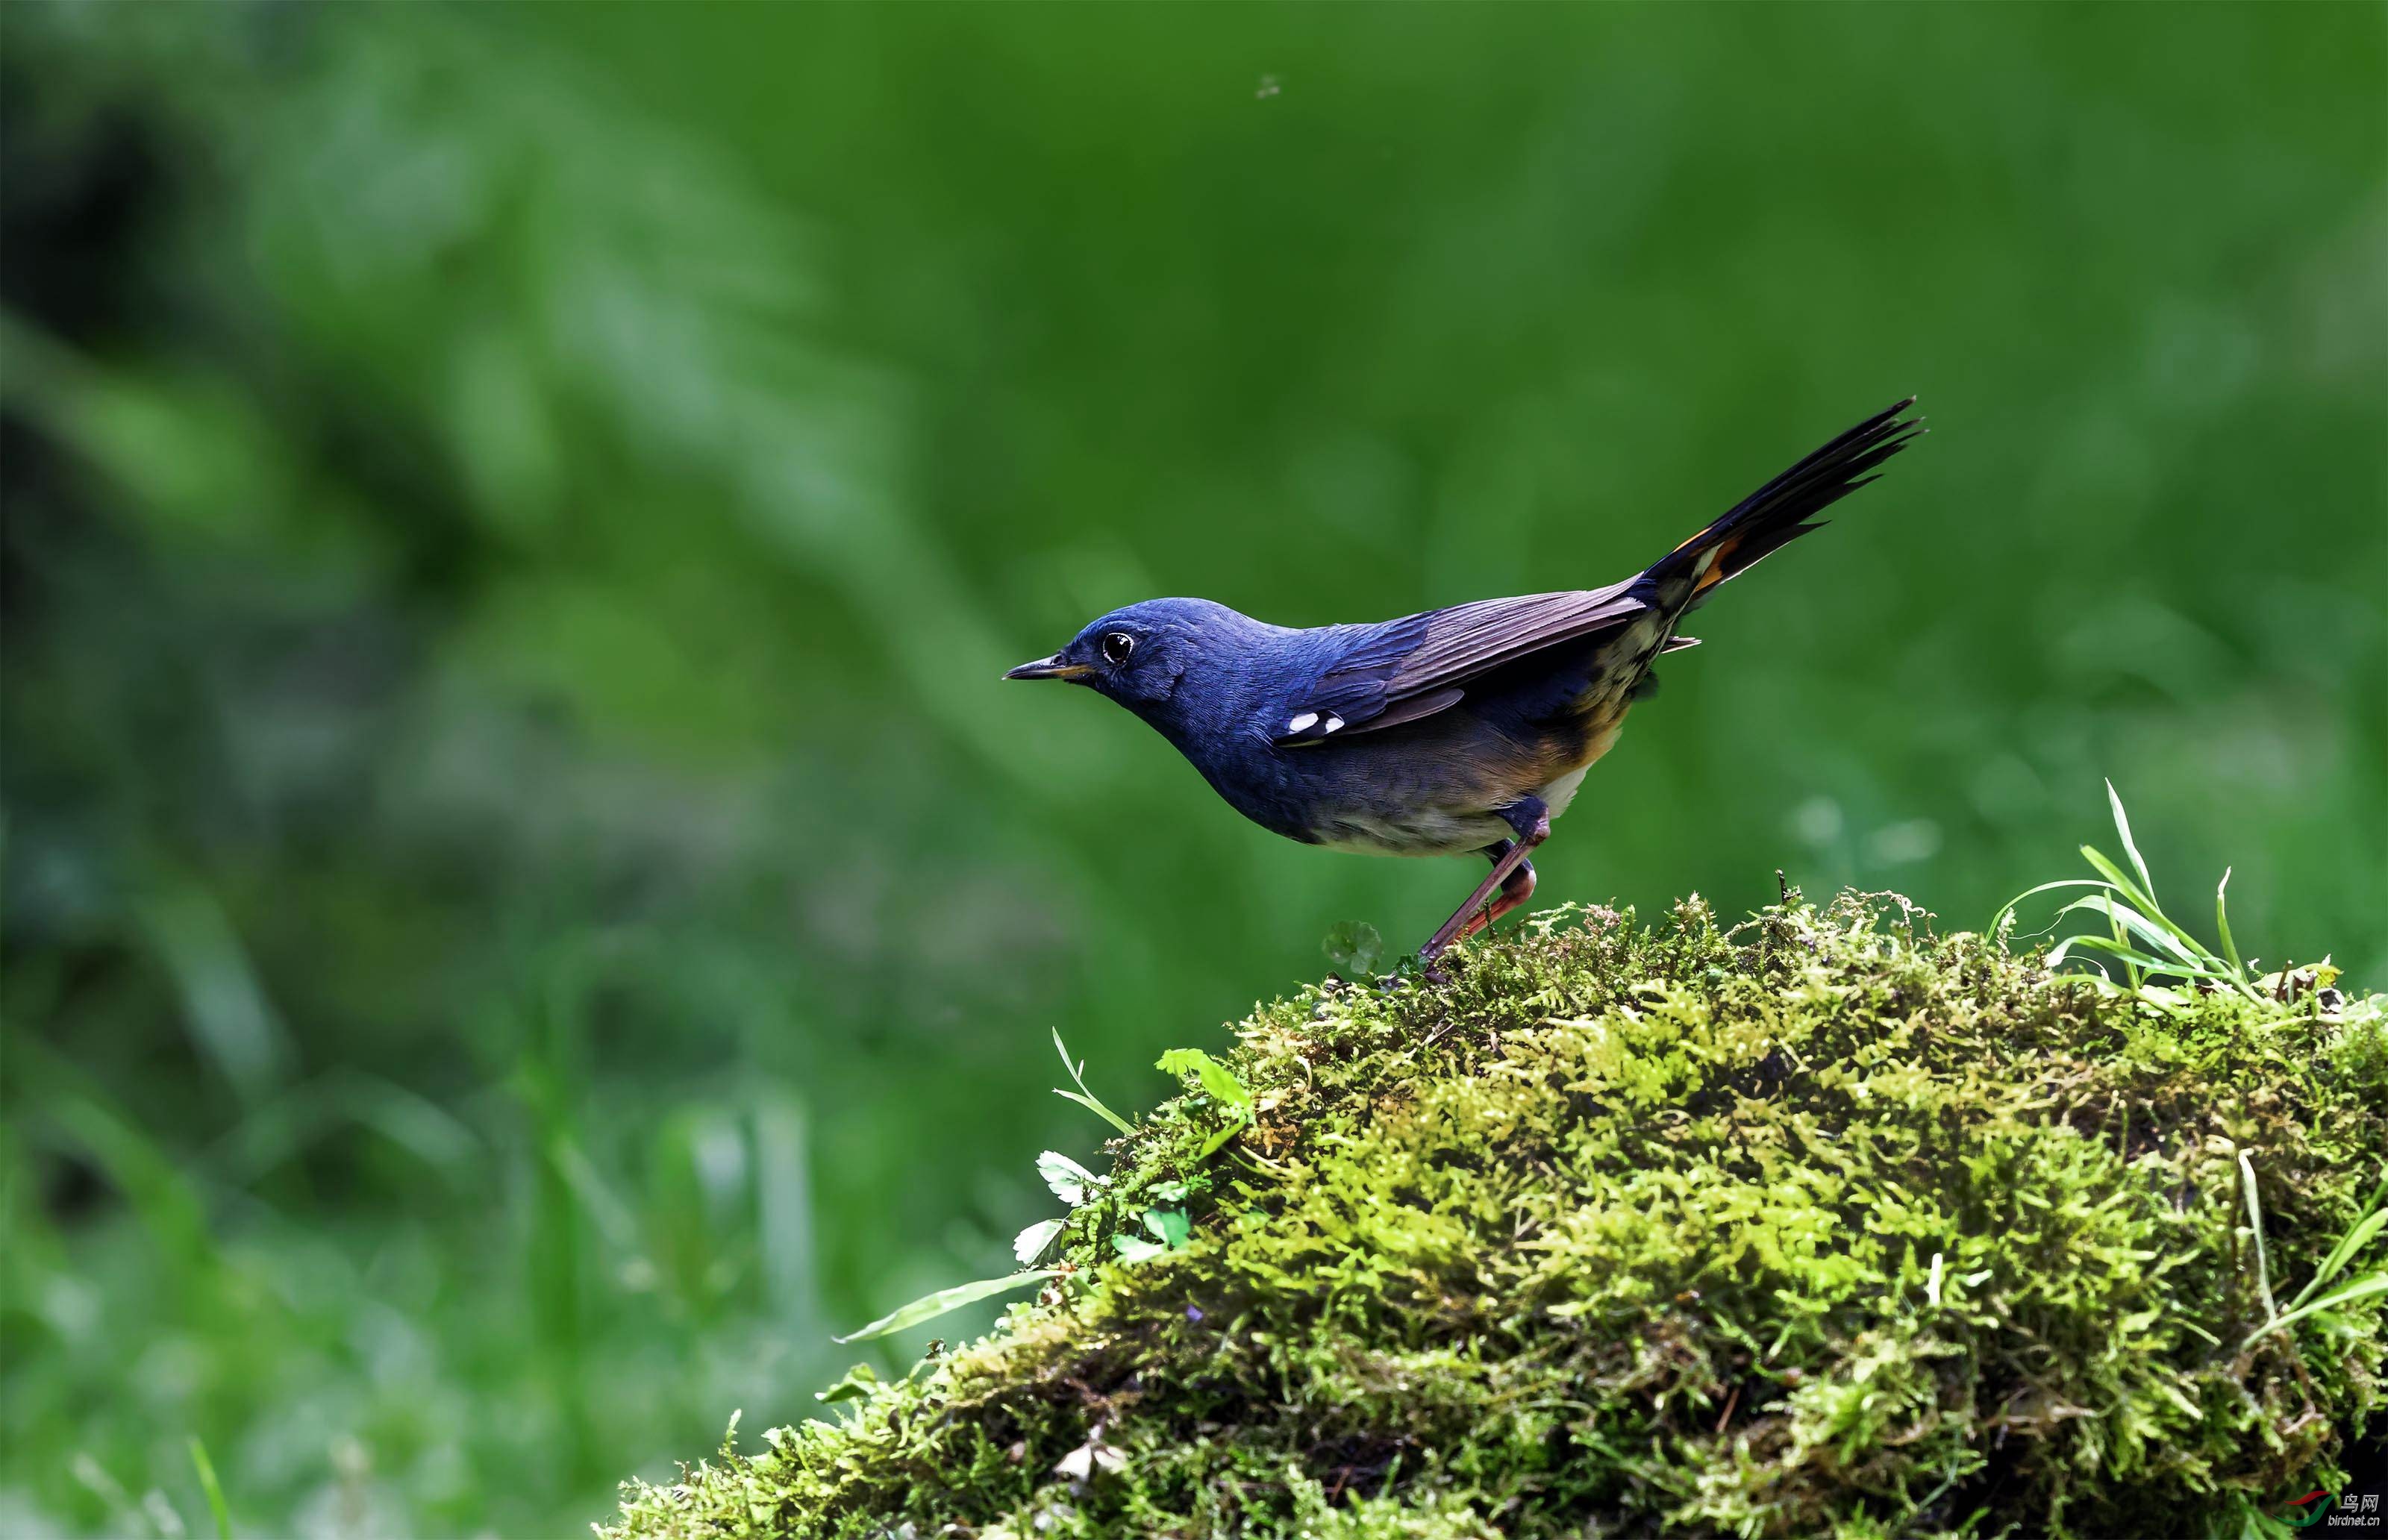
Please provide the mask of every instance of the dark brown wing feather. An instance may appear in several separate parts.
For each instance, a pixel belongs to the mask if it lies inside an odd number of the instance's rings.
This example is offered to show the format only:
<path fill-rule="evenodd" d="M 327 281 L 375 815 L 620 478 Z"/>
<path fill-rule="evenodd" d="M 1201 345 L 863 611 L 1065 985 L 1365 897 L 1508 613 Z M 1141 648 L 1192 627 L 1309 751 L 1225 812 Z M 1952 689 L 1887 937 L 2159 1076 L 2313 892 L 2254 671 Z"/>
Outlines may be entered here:
<path fill-rule="evenodd" d="M 1284 745 L 1302 744 L 1416 720 L 1458 702 L 1467 681 L 1537 650 L 1618 625 L 1645 608 L 1625 593 L 1631 582 L 1602 588 L 1488 600 L 1415 615 L 1368 628 L 1321 675 L 1276 739 Z"/>
<path fill-rule="evenodd" d="M 1643 604 L 1624 595 L 1630 582 L 1605 588 L 1497 599 L 1461 605 L 1431 614 L 1423 640 L 1398 662 L 1388 683 L 1391 695 L 1398 698 L 1463 681 L 1531 652 L 1616 624 L 1641 611 Z"/>

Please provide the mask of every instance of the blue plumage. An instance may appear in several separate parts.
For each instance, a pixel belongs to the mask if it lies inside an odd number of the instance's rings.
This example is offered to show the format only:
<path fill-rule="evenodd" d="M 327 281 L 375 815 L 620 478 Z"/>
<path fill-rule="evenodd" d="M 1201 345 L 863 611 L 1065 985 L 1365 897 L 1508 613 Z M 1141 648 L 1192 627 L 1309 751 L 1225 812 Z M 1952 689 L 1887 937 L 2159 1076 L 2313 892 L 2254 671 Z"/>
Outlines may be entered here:
<path fill-rule="evenodd" d="M 1660 653 L 1694 643 L 1675 629 L 1715 587 L 1815 525 L 1808 518 L 1862 484 L 1920 429 L 1900 416 L 1912 398 L 1862 423 L 1810 455 L 1639 574 L 1607 587 L 1486 600 L 1370 625 L 1294 629 L 1264 624 L 1206 599 L 1159 599 L 1130 605 L 1096 620 L 1056 654 L 1010 671 L 1007 678 L 1060 678 L 1086 685 L 1126 707 L 1159 730 L 1236 810 L 1279 835 L 1334 848 L 1408 856 L 1484 852 L 1494 871 L 1420 953 L 1427 957 L 1525 901 L 1534 883 L 1529 853 L 1572 799 L 1584 772 L 1608 749 Z"/>

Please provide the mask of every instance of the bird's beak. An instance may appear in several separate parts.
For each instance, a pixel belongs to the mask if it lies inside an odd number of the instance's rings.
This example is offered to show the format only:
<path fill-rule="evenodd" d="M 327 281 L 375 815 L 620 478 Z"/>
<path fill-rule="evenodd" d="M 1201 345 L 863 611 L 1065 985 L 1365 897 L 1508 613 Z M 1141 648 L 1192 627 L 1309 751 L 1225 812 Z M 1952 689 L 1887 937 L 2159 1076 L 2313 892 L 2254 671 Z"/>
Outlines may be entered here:
<path fill-rule="evenodd" d="M 1093 672 L 1089 665 L 1065 662 L 1061 654 L 1057 654 L 1023 664 L 1010 670 L 1001 676 L 1007 680 L 1059 679 L 1073 679 Z"/>

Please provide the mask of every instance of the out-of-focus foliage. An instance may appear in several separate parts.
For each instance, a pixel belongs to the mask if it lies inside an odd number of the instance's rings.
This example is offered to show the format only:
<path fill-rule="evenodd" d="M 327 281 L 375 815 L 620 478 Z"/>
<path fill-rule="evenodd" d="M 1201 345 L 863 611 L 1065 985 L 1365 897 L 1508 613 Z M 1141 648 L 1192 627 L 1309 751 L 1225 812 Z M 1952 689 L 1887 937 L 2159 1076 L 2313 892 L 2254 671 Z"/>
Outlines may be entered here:
<path fill-rule="evenodd" d="M 2099 831 L 2101 775 L 2123 788 L 2158 877 L 2229 864 L 2240 947 L 2388 967 L 2388 516 L 2384 22 L 2377 8 L 979 8 L 0 6 L 0 470 L 5 470 L 5 1120 L 0 1144 L 0 1530 L 127 1534 L 208 1523 L 185 1435 L 203 1438 L 238 1524 L 271 1533 L 564 1533 L 600 1509 L 614 1477 L 709 1442 L 728 1407 L 784 1423 L 849 1359 L 826 1338 L 941 1284 L 1005 1270 L 1012 1233 L 1048 1210 L 1023 1156 L 1098 1131 L 1048 1089 L 1058 1026 L 1102 1099 L 1131 1113 L 1169 1088 L 1138 1066 L 1319 968 L 1321 936 L 1348 919 L 1414 945 L 1477 872 L 1306 852 L 1237 822 L 1155 737 L 1079 692 L 994 683 L 1119 600 L 1194 592 L 1302 624 L 1621 575 L 1858 414 L 1920 390 L 1936 433 L 1816 538 L 1735 587 L 1571 812 L 1542 865 L 1546 897 L 1761 901 L 1779 864 L 1813 887 L 1892 882 L 1973 921 Z"/>

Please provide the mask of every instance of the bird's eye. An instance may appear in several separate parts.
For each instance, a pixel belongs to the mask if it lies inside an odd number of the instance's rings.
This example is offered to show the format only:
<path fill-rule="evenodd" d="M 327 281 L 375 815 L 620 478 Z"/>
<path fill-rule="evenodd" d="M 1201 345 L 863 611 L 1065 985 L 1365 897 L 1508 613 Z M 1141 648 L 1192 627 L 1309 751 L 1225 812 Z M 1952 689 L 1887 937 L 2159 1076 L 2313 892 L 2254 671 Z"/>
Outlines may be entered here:
<path fill-rule="evenodd" d="M 1136 648 L 1136 637 L 1121 631 L 1104 635 L 1100 646 L 1101 653 L 1106 662 L 1113 665 L 1124 664 Z"/>

